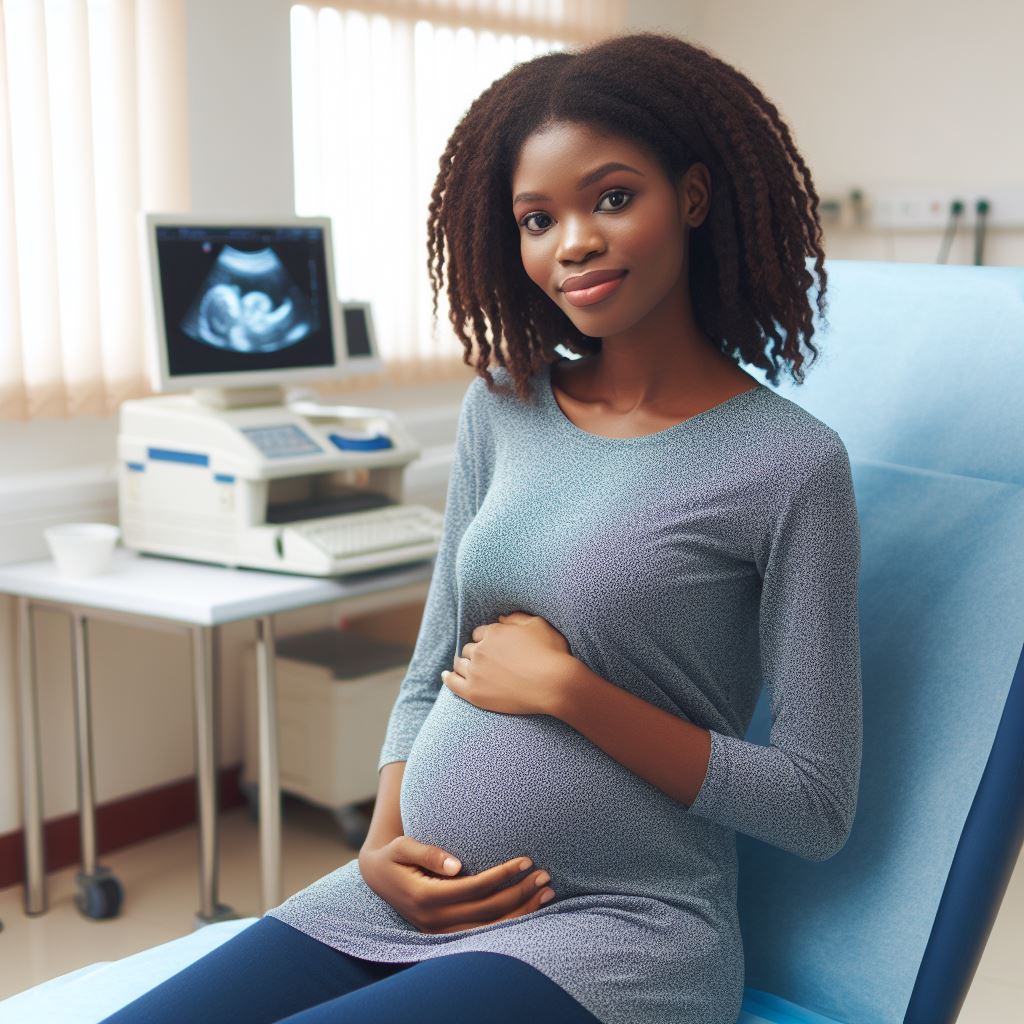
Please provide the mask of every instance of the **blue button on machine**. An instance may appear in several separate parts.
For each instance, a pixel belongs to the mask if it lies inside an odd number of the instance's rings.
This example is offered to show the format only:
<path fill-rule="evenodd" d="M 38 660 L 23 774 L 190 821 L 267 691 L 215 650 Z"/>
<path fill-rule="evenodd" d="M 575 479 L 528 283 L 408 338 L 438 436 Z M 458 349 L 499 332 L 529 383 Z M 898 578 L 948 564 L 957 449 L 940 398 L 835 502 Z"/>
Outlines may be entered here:
<path fill-rule="evenodd" d="M 329 437 L 336 447 L 342 450 L 367 451 L 390 448 L 394 446 L 392 440 L 385 435 L 380 434 L 364 439 L 349 438 L 332 432 Z"/>

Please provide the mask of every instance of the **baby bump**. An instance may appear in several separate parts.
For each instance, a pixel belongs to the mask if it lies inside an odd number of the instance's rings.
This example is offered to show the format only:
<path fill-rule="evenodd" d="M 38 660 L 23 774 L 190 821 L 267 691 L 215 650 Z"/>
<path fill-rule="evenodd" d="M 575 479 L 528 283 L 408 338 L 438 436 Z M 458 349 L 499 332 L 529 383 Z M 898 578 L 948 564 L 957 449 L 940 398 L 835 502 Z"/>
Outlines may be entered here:
<path fill-rule="evenodd" d="M 463 862 L 464 874 L 474 874 L 515 857 L 527 856 L 551 873 L 557 896 L 646 891 L 645 881 L 682 867 L 680 843 L 685 843 L 686 808 L 629 771 L 565 723 L 548 715 L 518 716 L 480 710 L 443 686 L 409 753 L 401 790 L 400 805 L 405 834 L 453 853 Z"/>

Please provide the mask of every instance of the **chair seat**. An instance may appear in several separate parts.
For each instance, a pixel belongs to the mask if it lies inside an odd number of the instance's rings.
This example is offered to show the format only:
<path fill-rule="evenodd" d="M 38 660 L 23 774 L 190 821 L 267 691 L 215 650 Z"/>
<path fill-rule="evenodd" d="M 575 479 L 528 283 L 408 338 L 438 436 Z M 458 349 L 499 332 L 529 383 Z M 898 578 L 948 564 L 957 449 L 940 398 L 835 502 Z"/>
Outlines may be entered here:
<path fill-rule="evenodd" d="M 95 1024 L 254 923 L 255 917 L 209 925 L 193 933 L 116 961 L 93 964 L 68 973 L 0 1002 L 0 1024 Z M 841 1024 L 833 1019 L 811 1012 L 775 995 L 748 988 L 745 992 L 738 1024 Z"/>
<path fill-rule="evenodd" d="M 835 1019 L 804 1008 L 790 1001 L 770 993 L 747 987 L 745 991 L 740 1016 L 736 1024 L 843 1024 Z"/>

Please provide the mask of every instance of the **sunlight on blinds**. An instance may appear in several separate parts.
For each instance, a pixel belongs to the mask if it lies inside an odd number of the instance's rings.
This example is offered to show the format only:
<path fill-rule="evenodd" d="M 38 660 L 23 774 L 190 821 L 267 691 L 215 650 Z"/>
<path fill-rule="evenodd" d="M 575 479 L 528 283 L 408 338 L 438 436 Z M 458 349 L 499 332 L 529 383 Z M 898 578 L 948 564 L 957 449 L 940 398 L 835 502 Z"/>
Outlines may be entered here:
<path fill-rule="evenodd" d="M 136 218 L 141 202 L 169 210 L 189 208 L 185 62 L 185 0 L 155 4 L 138 0 L 4 0 L 0 8 L 0 304 L 0 419 L 112 414 L 123 399 L 148 392 L 143 363 L 139 233 Z"/>
<path fill-rule="evenodd" d="M 431 337 L 431 302 L 427 261 L 427 212 L 439 160 L 450 133 L 474 99 L 514 64 L 547 52 L 569 48 L 582 32 L 579 23 L 565 21 L 567 7 L 580 14 L 581 4 L 514 3 L 509 0 L 469 0 L 454 7 L 432 0 L 380 1 L 349 9 L 327 4 L 301 4 L 291 8 L 294 146 L 296 211 L 299 215 L 325 215 L 332 218 L 339 297 L 371 302 L 381 353 L 393 379 L 431 377 L 431 371 L 461 365 L 462 347 L 449 327 L 444 294 L 439 297 L 437 336 Z M 511 28 L 519 21 L 544 34 L 494 30 L 484 24 L 487 16 Z M 613 25 L 611 17 L 590 31 Z M 619 3 L 607 6 L 621 15 Z M 566 39 L 554 34 L 564 27 Z"/>

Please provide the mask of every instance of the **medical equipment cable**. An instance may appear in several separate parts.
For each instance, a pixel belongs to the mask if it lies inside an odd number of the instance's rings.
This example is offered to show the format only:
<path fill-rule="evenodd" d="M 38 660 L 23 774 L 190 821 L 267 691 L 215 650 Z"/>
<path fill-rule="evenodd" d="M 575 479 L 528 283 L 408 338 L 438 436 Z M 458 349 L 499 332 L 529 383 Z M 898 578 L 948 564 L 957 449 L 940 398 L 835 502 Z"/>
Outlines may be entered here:
<path fill-rule="evenodd" d="M 937 263 L 945 264 L 947 259 L 951 244 L 959 222 L 959 218 L 964 209 L 964 205 L 962 201 L 958 200 L 954 200 L 951 205 L 950 212 L 950 218 L 947 224 L 946 231 L 941 245 Z"/>
<path fill-rule="evenodd" d="M 984 264 L 983 253 L 987 222 L 990 205 L 986 199 L 978 199 L 976 206 L 976 212 L 977 218 L 975 227 L 974 250 L 974 265 L 980 266 Z"/>

